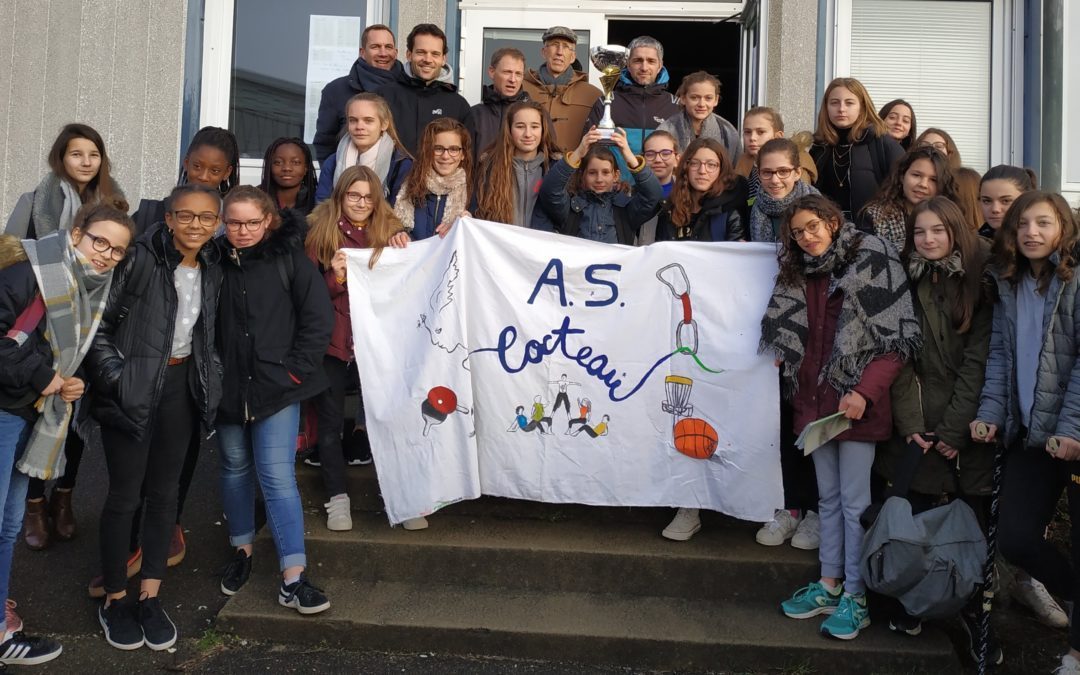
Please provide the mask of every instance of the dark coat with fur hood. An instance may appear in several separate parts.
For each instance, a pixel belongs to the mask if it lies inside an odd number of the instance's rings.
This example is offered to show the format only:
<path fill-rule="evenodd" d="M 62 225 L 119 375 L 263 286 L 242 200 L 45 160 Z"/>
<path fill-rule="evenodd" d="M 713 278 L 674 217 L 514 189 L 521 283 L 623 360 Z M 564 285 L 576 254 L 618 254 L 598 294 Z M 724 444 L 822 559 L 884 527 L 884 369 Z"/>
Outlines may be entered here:
<path fill-rule="evenodd" d="M 53 357 L 50 345 L 45 336 L 46 322 L 43 318 L 33 330 L 25 333 L 25 340 L 2 338 L 14 327 L 19 316 L 34 300 L 38 293 L 38 283 L 19 239 L 11 236 L 0 236 L 0 409 L 19 416 L 29 421 L 36 419 L 37 414 L 32 405 L 42 390 L 50 384 L 55 373 L 52 367 Z"/>
<path fill-rule="evenodd" d="M 219 346 L 224 366 L 224 389 L 219 414 L 221 423 L 238 424 L 266 419 L 289 405 L 313 397 L 328 386 L 322 365 L 334 324 L 334 314 L 325 282 L 303 249 L 304 219 L 297 211 L 285 211 L 281 227 L 269 233 L 259 244 L 243 249 L 233 248 L 225 238 L 220 241 L 227 251 L 218 325 Z"/>

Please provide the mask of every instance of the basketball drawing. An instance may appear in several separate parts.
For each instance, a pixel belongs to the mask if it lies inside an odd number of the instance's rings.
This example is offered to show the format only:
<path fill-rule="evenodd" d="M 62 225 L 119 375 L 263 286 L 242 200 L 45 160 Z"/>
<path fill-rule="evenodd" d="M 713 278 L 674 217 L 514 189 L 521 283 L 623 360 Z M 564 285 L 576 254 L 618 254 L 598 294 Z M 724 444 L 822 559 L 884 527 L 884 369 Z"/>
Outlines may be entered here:
<path fill-rule="evenodd" d="M 715 452 L 718 445 L 718 436 L 716 431 L 707 421 L 697 418 L 686 418 L 678 421 L 674 427 L 674 445 L 678 451 L 689 457 L 699 459 L 709 459 Z"/>

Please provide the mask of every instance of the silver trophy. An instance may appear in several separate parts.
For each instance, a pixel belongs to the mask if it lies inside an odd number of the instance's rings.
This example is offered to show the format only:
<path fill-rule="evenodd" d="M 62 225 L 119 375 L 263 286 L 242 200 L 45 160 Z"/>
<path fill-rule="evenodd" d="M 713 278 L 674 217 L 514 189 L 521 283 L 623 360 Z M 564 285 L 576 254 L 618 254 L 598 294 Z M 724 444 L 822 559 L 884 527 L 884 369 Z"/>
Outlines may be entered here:
<path fill-rule="evenodd" d="M 593 65 L 601 72 L 600 81 L 603 92 L 604 114 L 597 126 L 603 140 L 610 140 L 615 130 L 615 125 L 611 116 L 611 105 L 615 86 L 628 62 L 629 51 L 626 47 L 619 45 L 600 45 L 592 48 L 590 52 L 590 59 Z"/>

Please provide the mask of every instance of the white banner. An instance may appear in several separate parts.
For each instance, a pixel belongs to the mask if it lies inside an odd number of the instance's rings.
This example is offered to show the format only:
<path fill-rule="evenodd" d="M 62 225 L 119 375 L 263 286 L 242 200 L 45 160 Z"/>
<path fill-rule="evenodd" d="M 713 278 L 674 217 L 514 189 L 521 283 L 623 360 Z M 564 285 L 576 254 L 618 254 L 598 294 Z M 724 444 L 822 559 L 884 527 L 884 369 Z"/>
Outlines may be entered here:
<path fill-rule="evenodd" d="M 403 250 L 385 249 L 372 271 L 367 267 L 370 250 L 349 250 L 348 282 L 355 344 L 370 438 L 381 489 L 391 523 L 434 512 L 447 504 L 484 494 L 541 501 L 600 505 L 701 507 L 752 521 L 766 522 L 783 503 L 779 455 L 779 380 L 771 356 L 757 355 L 760 327 L 776 273 L 775 246 L 759 244 L 662 243 L 640 248 L 617 246 L 464 218 L 446 236 L 413 243 Z"/>

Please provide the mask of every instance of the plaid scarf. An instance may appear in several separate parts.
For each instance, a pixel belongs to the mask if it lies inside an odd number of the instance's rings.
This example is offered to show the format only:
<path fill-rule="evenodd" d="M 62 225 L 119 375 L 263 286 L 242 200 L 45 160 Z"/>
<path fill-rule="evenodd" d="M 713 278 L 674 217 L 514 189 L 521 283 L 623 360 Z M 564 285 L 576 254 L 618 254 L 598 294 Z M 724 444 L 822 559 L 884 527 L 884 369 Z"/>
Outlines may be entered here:
<path fill-rule="evenodd" d="M 750 222 L 751 242 L 776 242 L 778 238 L 778 233 L 774 231 L 771 219 L 781 217 L 790 205 L 800 197 L 811 194 L 820 194 L 818 190 L 804 181 L 796 179 L 793 189 L 783 198 L 773 198 L 765 189 L 759 189 L 754 203 L 751 209 Z"/>
<path fill-rule="evenodd" d="M 829 296 L 839 289 L 843 294 L 842 307 L 838 318 L 832 352 L 819 376 L 840 392 L 848 392 L 860 381 L 864 369 L 875 357 L 897 352 L 905 361 L 921 348 L 921 332 L 913 307 L 908 277 L 894 249 L 878 237 L 858 232 L 853 224 L 847 222 L 838 231 L 830 247 L 819 257 L 805 257 L 805 275 L 829 274 Z M 786 285 L 777 281 L 762 323 L 761 352 L 770 352 L 783 361 L 782 370 L 789 394 L 795 391 L 809 331 L 804 275 L 796 284 Z"/>
<path fill-rule="evenodd" d="M 23 245 L 46 307 L 46 336 L 53 353 L 55 370 L 64 378 L 73 376 L 87 353 L 100 322 L 111 285 L 112 274 L 97 274 L 87 259 L 73 247 L 68 231 L 59 231 L 36 240 L 24 240 Z M 41 413 L 34 426 L 26 449 L 17 465 L 18 470 L 33 477 L 47 480 L 62 475 L 65 467 L 64 443 L 73 413 L 73 404 L 64 401 L 58 393 L 40 398 L 36 406 Z"/>

